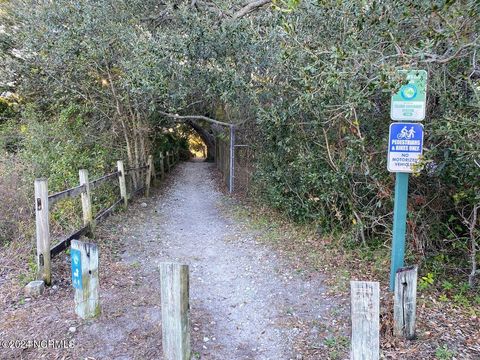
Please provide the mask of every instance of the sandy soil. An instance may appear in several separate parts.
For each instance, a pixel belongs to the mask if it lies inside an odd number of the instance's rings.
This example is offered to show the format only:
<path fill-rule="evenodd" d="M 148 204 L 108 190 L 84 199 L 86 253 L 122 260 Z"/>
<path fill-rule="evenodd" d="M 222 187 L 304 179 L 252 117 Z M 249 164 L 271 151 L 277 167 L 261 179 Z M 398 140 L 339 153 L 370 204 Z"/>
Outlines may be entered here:
<path fill-rule="evenodd" d="M 55 286 L 48 289 L 40 299 L 22 299 L 8 304 L 1 315 L 0 340 L 39 339 L 71 340 L 74 345 L 67 349 L 0 349 L 1 358 L 47 359 L 162 359 L 160 292 L 158 264 L 163 261 L 176 261 L 190 265 L 190 293 L 192 348 L 194 359 L 319 359 L 325 345 L 323 340 L 331 335 L 331 314 L 346 313 L 348 309 L 328 296 L 322 284 L 322 276 L 318 273 L 291 266 L 279 254 L 256 241 L 257 233 L 242 226 L 223 213 L 224 197 L 218 189 L 213 174 L 213 164 L 189 162 L 178 166 L 161 189 L 156 191 L 151 198 L 139 200 L 126 212 L 115 215 L 99 227 L 96 239 L 100 246 L 100 277 L 102 313 L 98 319 L 87 321 L 78 320 L 73 311 L 73 296 L 69 276 L 69 258 L 64 254 L 56 258 L 54 266 Z M 346 358 L 345 347 L 338 347 L 338 358 Z M 344 338 L 335 337 L 327 345 Z M 346 329 L 335 329 L 345 336 Z"/>

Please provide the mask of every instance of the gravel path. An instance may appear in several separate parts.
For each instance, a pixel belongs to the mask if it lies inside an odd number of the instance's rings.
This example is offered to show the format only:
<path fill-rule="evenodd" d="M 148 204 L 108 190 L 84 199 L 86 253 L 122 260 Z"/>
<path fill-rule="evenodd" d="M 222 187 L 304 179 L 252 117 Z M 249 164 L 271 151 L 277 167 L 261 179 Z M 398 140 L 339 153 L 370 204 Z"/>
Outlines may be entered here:
<path fill-rule="evenodd" d="M 176 182 L 166 198 L 157 204 L 158 212 L 163 219 L 161 228 L 162 242 L 158 245 L 160 256 L 149 261 L 149 266 L 156 267 L 159 261 L 172 260 L 189 264 L 191 273 L 191 305 L 193 322 L 198 324 L 195 329 L 202 327 L 204 334 L 202 347 L 197 343 L 194 349 L 207 359 L 287 359 L 301 357 L 292 351 L 292 339 L 297 335 L 298 329 L 282 326 L 290 312 L 302 309 L 307 305 L 320 311 L 321 307 L 319 294 L 322 286 L 318 283 L 305 282 L 297 276 L 293 276 L 280 262 L 272 252 L 256 243 L 253 234 L 246 233 L 222 215 L 218 208 L 223 196 L 217 190 L 211 175 L 209 164 L 192 162 L 183 164 Z"/>
<path fill-rule="evenodd" d="M 86 359 L 162 359 L 160 292 L 158 264 L 163 261 L 175 261 L 190 265 L 190 296 L 193 359 L 248 360 L 311 359 L 308 350 L 321 343 L 326 331 L 325 318 L 333 305 L 326 300 L 321 275 L 294 270 L 279 254 L 256 241 L 258 235 L 227 215 L 225 209 L 232 204 L 217 188 L 217 184 L 213 177 L 215 165 L 199 162 L 187 162 L 178 165 L 160 191 L 156 191 L 151 198 L 136 202 L 128 211 L 114 216 L 98 228 L 97 239 L 100 245 L 100 282 L 102 313 L 99 318 L 91 321 L 81 321 L 73 313 L 68 257 L 58 258 L 55 273 L 60 274 L 63 268 L 63 279 L 57 278 L 58 289 L 49 288 L 44 297 L 33 303 L 24 305 L 7 317 L 15 327 L 2 330 L 5 336 L 31 337 L 43 332 L 45 338 L 70 338 L 76 343 L 72 349 L 59 349 L 30 350 L 15 353 L 19 358 Z M 112 258 L 112 251 L 119 253 Z M 33 326 L 27 327 L 28 319 Z"/>
<path fill-rule="evenodd" d="M 194 344 L 194 351 L 209 359 L 280 359 L 301 358 L 301 354 L 294 354 L 292 342 L 299 330 L 285 326 L 287 318 L 294 312 L 302 311 L 306 317 L 312 318 L 320 314 L 322 307 L 320 295 L 322 285 L 318 282 L 304 281 L 297 275 L 292 274 L 273 253 L 255 242 L 254 235 L 245 232 L 223 216 L 218 208 L 223 196 L 218 192 L 211 174 L 211 164 L 191 162 L 182 164 L 175 181 L 165 197 L 156 204 L 158 230 L 162 240 L 157 242 L 153 251 L 158 256 L 151 256 L 142 265 L 151 271 L 157 268 L 160 261 L 176 261 L 190 265 L 191 277 L 191 302 L 193 330 L 202 334 Z M 134 258 L 139 254 L 131 253 Z"/>

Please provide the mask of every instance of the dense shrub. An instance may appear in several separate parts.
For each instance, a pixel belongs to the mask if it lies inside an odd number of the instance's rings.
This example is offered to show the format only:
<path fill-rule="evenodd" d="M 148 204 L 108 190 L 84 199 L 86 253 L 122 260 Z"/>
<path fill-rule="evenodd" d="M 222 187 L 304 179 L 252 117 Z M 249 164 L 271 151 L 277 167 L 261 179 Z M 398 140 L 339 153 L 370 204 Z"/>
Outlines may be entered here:
<path fill-rule="evenodd" d="M 341 231 L 351 242 L 386 243 L 390 237 L 394 176 L 386 171 L 386 160 L 390 96 L 399 86 L 396 69 L 427 69 L 429 78 L 428 113 L 425 122 L 425 169 L 411 178 L 408 227 L 409 243 L 417 255 L 449 254 L 464 264 L 473 251 L 479 232 L 474 216 L 476 206 L 480 203 L 480 138 L 478 109 L 480 105 L 480 70 L 477 53 L 480 47 L 478 35 L 480 20 L 478 4 L 472 1 L 448 3 L 388 1 L 380 2 L 350 2 L 320 1 L 305 4 L 283 19 L 284 34 L 277 38 L 279 60 L 272 71 L 275 79 L 268 88 L 268 102 L 262 102 L 256 129 L 261 133 L 257 149 L 258 162 L 256 177 L 260 192 L 268 202 L 299 220 L 317 222 L 328 229 Z"/>

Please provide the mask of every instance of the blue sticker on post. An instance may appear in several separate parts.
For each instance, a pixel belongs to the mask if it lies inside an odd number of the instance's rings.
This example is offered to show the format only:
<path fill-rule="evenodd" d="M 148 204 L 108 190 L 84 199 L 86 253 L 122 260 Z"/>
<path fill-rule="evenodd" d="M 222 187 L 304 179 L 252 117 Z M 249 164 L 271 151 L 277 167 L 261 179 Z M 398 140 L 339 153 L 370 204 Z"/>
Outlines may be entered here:
<path fill-rule="evenodd" d="M 82 289 L 82 273 L 81 254 L 80 250 L 72 249 L 71 250 L 70 254 L 71 256 L 72 278 L 72 283 L 74 288 L 78 289 Z"/>
<path fill-rule="evenodd" d="M 419 170 L 415 167 L 420 161 L 423 151 L 423 125 L 418 123 L 392 123 L 390 126 L 389 140 L 388 159 L 387 167 L 390 172 L 395 172 L 412 173 Z"/>

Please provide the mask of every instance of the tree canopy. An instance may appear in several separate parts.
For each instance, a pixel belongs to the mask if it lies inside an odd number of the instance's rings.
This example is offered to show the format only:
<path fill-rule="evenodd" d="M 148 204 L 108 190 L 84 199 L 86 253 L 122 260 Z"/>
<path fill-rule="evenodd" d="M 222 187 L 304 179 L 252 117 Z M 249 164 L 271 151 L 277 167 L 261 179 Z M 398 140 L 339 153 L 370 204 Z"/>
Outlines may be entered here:
<path fill-rule="evenodd" d="M 383 244 L 390 237 L 393 179 L 386 169 L 386 144 L 388 131 L 390 95 L 401 85 L 398 69 L 426 69 L 429 75 L 424 168 L 412 181 L 408 228 L 414 254 L 439 259 L 446 251 L 470 263 L 472 277 L 475 272 L 480 196 L 480 134 L 478 130 L 480 99 L 479 33 L 480 19 L 478 1 L 384 1 L 288 0 L 240 2 L 223 1 L 81 0 L 38 1 L 12 0 L 2 4 L 5 8 L 1 15 L 5 22 L 0 32 L 0 43 L 3 48 L 1 90 L 16 92 L 24 109 L 23 118 L 34 115 L 44 121 L 50 121 L 71 105 L 80 108 L 89 134 L 107 133 L 119 140 L 131 163 L 143 162 L 148 148 L 153 147 L 160 128 L 172 125 L 172 118 L 161 114 L 200 115 L 250 128 L 256 135 L 249 140 L 255 151 L 255 190 L 263 200 L 299 221 L 314 221 L 327 231 L 341 232 L 347 243 Z M 197 121 L 202 128 L 211 130 L 207 124 Z"/>

